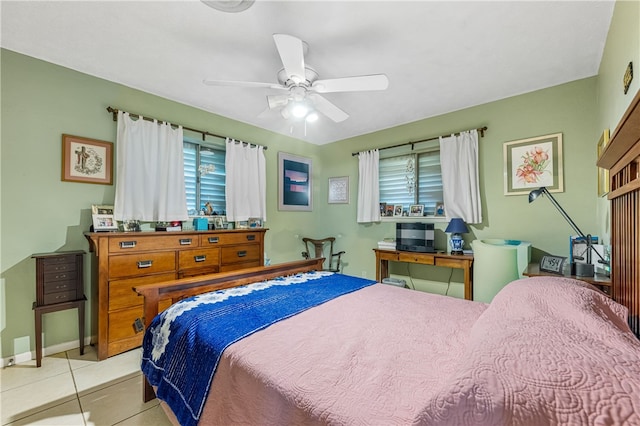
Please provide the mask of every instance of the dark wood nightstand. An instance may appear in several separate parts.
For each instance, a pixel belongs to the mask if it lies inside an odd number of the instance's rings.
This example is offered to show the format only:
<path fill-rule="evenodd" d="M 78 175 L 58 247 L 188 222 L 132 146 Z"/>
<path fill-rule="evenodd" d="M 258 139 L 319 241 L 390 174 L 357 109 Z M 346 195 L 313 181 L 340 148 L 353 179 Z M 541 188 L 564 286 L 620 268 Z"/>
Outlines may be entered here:
<path fill-rule="evenodd" d="M 42 314 L 74 308 L 78 309 L 79 334 L 80 346 L 80 354 L 84 354 L 84 306 L 86 299 L 84 294 L 83 273 L 83 251 L 60 252 L 33 254 L 32 258 L 36 259 L 36 302 L 32 303 L 35 314 L 36 351 L 36 366 L 41 367 L 42 351 Z"/>
<path fill-rule="evenodd" d="M 596 274 L 592 277 L 588 277 L 572 275 L 562 275 L 545 272 L 539 270 L 539 263 L 530 263 L 522 275 L 533 277 L 536 276 L 553 276 L 557 277 L 562 276 L 579 280 L 596 286 L 608 296 L 611 297 L 611 278 L 605 275 Z"/>

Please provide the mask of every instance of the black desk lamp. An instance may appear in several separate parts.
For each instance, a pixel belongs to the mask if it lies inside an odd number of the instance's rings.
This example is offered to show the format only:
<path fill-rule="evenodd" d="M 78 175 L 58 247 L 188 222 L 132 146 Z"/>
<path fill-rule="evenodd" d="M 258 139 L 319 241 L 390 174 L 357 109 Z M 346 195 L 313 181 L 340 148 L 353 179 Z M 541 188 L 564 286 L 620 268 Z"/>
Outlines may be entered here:
<path fill-rule="evenodd" d="M 557 202 L 545 186 L 530 192 L 528 198 L 530 203 L 543 194 L 547 196 L 551 202 L 558 210 L 564 218 L 571 226 L 579 236 L 585 239 L 587 247 L 586 252 L 586 263 L 576 263 L 575 275 L 578 276 L 590 277 L 594 276 L 594 267 L 592 263 L 591 251 L 593 247 L 590 234 L 586 235 L 582 232 Z M 608 264 L 598 251 L 594 250 L 603 264 Z"/>

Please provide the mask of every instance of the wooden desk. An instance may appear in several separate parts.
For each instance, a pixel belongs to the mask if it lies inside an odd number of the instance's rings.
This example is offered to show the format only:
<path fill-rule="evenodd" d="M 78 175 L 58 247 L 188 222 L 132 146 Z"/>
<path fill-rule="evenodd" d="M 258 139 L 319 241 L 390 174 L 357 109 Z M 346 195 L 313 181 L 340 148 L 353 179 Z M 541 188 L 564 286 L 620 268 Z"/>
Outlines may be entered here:
<path fill-rule="evenodd" d="M 585 282 L 589 283 L 596 286 L 609 296 L 611 296 L 611 278 L 605 275 L 597 274 L 593 277 L 588 277 L 572 275 L 562 275 L 545 272 L 539 270 L 539 263 L 529 263 L 527 270 L 522 274 L 529 277 L 540 276 L 553 276 L 557 277 L 562 276 L 579 280 Z"/>
<path fill-rule="evenodd" d="M 464 298 L 471 301 L 473 297 L 473 282 L 472 284 L 473 262 L 474 259 L 472 255 L 454 255 L 443 253 L 423 253 L 388 250 L 373 249 L 376 255 L 376 279 L 379 283 L 385 278 L 389 277 L 389 261 L 399 262 L 412 263 L 462 269 L 464 270 Z"/>

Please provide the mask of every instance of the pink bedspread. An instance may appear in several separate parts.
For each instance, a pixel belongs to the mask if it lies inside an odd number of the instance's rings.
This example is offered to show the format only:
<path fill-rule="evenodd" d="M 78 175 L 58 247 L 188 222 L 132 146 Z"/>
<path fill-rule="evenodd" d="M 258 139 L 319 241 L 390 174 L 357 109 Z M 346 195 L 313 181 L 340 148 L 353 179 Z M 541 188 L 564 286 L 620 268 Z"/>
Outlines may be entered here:
<path fill-rule="evenodd" d="M 410 423 L 445 380 L 454 373 L 466 346 L 471 326 L 488 305 L 407 290 L 387 285 L 378 284 L 333 300 L 258 332 L 227 348 L 218 367 L 200 424 L 307 425 L 313 424 L 388 425 Z"/>
<path fill-rule="evenodd" d="M 490 305 L 412 291 L 379 284 L 336 299 L 258 332 L 231 346 L 225 351 L 212 385 L 201 424 L 305 425 L 320 424 L 364 425 L 584 425 L 640 425 L 640 344 L 626 326 L 626 310 L 586 284 L 561 278 L 527 278 L 510 284 L 501 291 Z"/>

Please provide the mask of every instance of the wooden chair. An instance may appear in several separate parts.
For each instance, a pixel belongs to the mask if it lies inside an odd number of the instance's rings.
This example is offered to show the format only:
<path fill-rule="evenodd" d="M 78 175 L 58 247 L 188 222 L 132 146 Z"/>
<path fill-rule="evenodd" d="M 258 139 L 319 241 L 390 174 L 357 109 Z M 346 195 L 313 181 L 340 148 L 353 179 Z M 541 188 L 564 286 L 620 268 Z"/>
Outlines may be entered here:
<path fill-rule="evenodd" d="M 302 256 L 306 259 L 313 258 L 318 258 L 325 257 L 325 271 L 341 272 L 341 256 L 346 252 L 344 251 L 334 253 L 334 245 L 335 237 L 329 237 L 322 239 L 312 239 L 306 237 L 302 239 L 305 244 L 306 251 L 302 252 Z M 329 247 L 328 257 L 324 255 L 325 247 Z M 313 252 L 309 249 L 313 247 Z"/>

